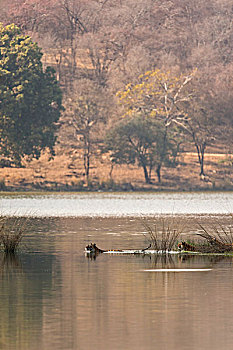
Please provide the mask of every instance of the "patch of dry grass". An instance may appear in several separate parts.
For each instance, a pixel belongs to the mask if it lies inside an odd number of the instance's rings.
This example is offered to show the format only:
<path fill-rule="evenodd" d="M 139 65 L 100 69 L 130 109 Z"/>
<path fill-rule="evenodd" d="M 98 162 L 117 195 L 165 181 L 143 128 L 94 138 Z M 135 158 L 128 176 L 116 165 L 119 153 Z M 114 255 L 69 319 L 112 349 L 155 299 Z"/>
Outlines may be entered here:
<path fill-rule="evenodd" d="M 25 230 L 28 219 L 23 217 L 12 218 L 8 217 L 1 217 L 0 220 L 0 244 L 2 247 L 5 253 L 9 253 L 14 254 L 19 247 L 22 241 L 23 237 L 25 233 Z"/>
<path fill-rule="evenodd" d="M 202 231 L 196 235 L 205 239 L 207 249 L 217 252 L 226 252 L 233 251 L 233 215 L 230 215 L 232 223 L 225 225 L 219 222 L 217 222 L 209 227 L 206 227 L 200 223 L 198 223 L 199 226 L 201 230 Z"/>
<path fill-rule="evenodd" d="M 155 171 L 152 175 L 152 184 L 146 184 L 144 179 L 143 170 L 135 165 L 115 165 L 113 168 L 108 156 L 104 155 L 92 158 L 90 172 L 90 178 L 93 183 L 97 182 L 99 183 L 113 181 L 120 188 L 122 183 L 130 183 L 134 189 L 157 190 L 165 189 L 176 190 L 211 189 L 223 188 L 228 189 L 233 188 L 232 171 L 232 166 L 227 163 L 219 163 L 219 160 L 224 160 L 226 156 L 224 153 L 218 154 L 206 154 L 205 170 L 207 175 L 205 180 L 200 180 L 199 172 L 200 172 L 197 156 L 195 153 L 185 152 L 180 154 L 179 158 L 180 164 L 175 168 L 166 168 L 162 169 L 162 183 L 158 183 Z M 25 168 L 0 168 L 0 178 L 3 179 L 5 186 L 11 189 L 48 189 L 54 190 L 65 189 L 65 186 L 78 187 L 81 182 L 85 182 L 83 164 L 83 160 L 80 153 L 75 153 L 74 149 L 57 145 L 55 158 L 49 161 L 49 156 L 45 151 L 38 160 L 34 159 L 29 163 L 25 162 Z"/>
<path fill-rule="evenodd" d="M 178 239 L 184 228 L 182 224 L 181 228 L 180 222 L 174 219 L 167 218 L 154 218 L 152 223 L 149 222 L 149 219 L 144 218 L 140 220 L 146 230 L 146 236 L 149 241 L 151 245 L 152 249 L 165 253 L 173 250 L 176 244 Z"/>

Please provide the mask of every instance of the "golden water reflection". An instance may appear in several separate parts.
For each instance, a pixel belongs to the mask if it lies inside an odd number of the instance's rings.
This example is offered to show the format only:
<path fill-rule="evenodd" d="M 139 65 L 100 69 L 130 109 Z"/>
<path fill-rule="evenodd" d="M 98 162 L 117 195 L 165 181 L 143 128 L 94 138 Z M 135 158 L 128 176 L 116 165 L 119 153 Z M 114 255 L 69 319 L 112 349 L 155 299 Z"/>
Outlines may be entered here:
<path fill-rule="evenodd" d="M 143 230 L 135 219 L 87 219 L 58 219 L 38 221 L 30 233 L 30 239 L 27 243 L 28 249 L 14 258 L 0 255 L 0 349 L 32 350 L 43 349 L 69 350 L 78 349 L 143 349 L 230 349 L 233 341 L 233 322 L 232 309 L 233 271 L 231 258 L 215 257 L 181 257 L 176 255 L 163 258 L 158 256 L 118 255 L 101 254 L 95 260 L 85 257 L 83 250 L 88 241 L 97 241 L 101 247 L 114 248 L 130 247 L 139 248 L 144 241 L 144 236 L 139 234 Z M 154 268 L 212 268 L 207 272 L 155 273 L 142 271 Z M 34 253 L 35 242 L 39 242 L 36 248 Z"/>

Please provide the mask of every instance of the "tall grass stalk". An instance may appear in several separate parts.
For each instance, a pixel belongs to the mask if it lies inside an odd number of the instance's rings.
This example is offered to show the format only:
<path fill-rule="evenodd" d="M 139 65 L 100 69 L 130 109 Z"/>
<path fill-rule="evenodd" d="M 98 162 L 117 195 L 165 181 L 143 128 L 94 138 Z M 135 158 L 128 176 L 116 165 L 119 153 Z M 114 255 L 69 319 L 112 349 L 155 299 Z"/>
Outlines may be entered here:
<path fill-rule="evenodd" d="M 2 247 L 5 253 L 10 253 L 14 254 L 19 247 L 22 241 L 23 237 L 25 233 L 26 223 L 27 225 L 28 218 L 20 217 L 15 218 L 5 217 L 0 217 L 0 244 Z"/>
<path fill-rule="evenodd" d="M 147 237 L 151 245 L 152 249 L 165 253 L 171 251 L 174 247 L 182 231 L 181 227 L 180 229 L 178 222 L 177 224 L 174 219 L 170 222 L 169 223 L 169 219 L 162 218 L 156 218 L 154 219 L 154 223 L 151 224 L 148 219 L 144 218 L 141 221 L 145 229 L 146 229 Z"/>
<path fill-rule="evenodd" d="M 218 251 L 222 252 L 233 251 L 233 217 L 231 214 L 232 224 L 226 225 L 223 224 L 219 222 L 215 223 L 215 224 L 208 228 L 204 227 L 201 223 L 198 223 L 198 225 L 201 230 L 197 235 L 203 238 L 208 242 L 209 246 L 217 252 Z"/>

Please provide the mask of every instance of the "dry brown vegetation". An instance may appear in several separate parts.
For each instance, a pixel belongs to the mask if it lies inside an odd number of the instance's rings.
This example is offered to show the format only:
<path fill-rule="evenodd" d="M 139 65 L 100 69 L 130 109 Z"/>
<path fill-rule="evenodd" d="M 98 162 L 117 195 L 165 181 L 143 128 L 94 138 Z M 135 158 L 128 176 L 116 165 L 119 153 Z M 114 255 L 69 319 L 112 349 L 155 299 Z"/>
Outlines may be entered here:
<path fill-rule="evenodd" d="M 169 168 L 164 171 L 162 184 L 158 184 L 155 173 L 152 179 L 152 184 L 148 185 L 145 183 L 142 169 L 138 168 L 137 166 L 117 165 L 112 170 L 110 161 L 101 157 L 93 162 L 90 172 L 90 180 L 104 190 L 111 189 L 123 189 L 127 190 L 138 189 L 151 189 L 158 190 L 162 189 L 173 190 L 221 189 L 232 189 L 233 185 L 232 168 L 232 158 L 227 158 L 226 154 L 222 153 L 212 153 L 206 155 L 206 169 L 208 176 L 202 179 L 199 176 L 199 170 L 196 153 L 189 153 L 180 154 L 180 164 L 175 168 Z M 5 179 L 5 184 L 8 189 L 26 190 L 35 189 L 71 190 L 75 189 L 79 190 L 87 189 L 82 161 L 79 154 L 74 155 L 72 151 L 65 151 L 57 149 L 57 154 L 53 160 L 48 161 L 49 156 L 45 154 L 38 160 L 34 160 L 28 164 L 26 168 L 0 168 L 0 179 Z M 119 186 L 113 187 L 112 180 Z"/>
<path fill-rule="evenodd" d="M 224 253 L 232 255 L 233 249 L 233 225 L 232 227 L 233 220 L 233 216 L 231 214 L 224 216 L 224 223 L 215 218 L 210 219 L 208 226 L 206 223 L 204 224 L 198 221 L 196 223 L 198 229 L 198 233 L 191 235 L 188 240 L 182 239 L 178 246 L 179 250 L 184 251 L 204 253 Z"/>
<path fill-rule="evenodd" d="M 27 218 L 23 218 L 19 217 L 15 218 L 5 217 L 0 217 L 0 247 L 2 246 L 3 249 L 6 254 L 14 254 L 19 248 L 20 245 L 22 241 L 24 235 L 27 222 Z"/>
<path fill-rule="evenodd" d="M 175 246 L 180 235 L 183 229 L 178 222 L 175 222 L 175 220 L 161 219 L 154 219 L 153 224 L 149 223 L 147 219 L 143 218 L 141 221 L 145 229 L 146 229 L 147 235 L 145 233 L 145 237 L 147 237 L 149 242 L 152 249 L 164 253 L 168 252 L 175 249 Z"/>
<path fill-rule="evenodd" d="M 57 77 L 63 90 L 65 111 L 61 117 L 55 160 L 48 161 L 49 157 L 46 153 L 39 159 L 26 164 L 26 168 L 0 168 L 1 187 L 21 189 L 41 188 L 54 189 L 86 189 L 88 184 L 91 189 L 133 189 L 142 188 L 182 190 L 207 189 L 232 189 L 233 185 L 232 166 L 233 102 L 233 53 L 232 2 L 228 0 L 180 0 L 170 1 L 164 0 L 157 2 L 150 0 L 109 0 L 105 1 L 91 0 L 14 0 L 10 2 L 2 0 L 0 4 L 0 20 L 7 24 L 13 22 L 20 26 L 25 34 L 30 35 L 42 48 L 44 65 L 52 65 L 56 70 Z M 106 133 L 117 125 L 123 113 L 117 102 L 116 92 L 123 89 L 127 83 L 137 83 L 139 75 L 156 68 L 172 72 L 176 75 L 187 74 L 197 68 L 197 73 L 188 92 L 192 95 L 191 103 L 187 106 L 188 124 L 179 131 L 183 142 L 183 148 L 178 157 L 179 163 L 176 168 L 162 168 L 162 184 L 157 183 L 156 176 L 152 173 L 152 184 L 145 184 L 142 170 L 135 165 L 113 165 L 108 154 L 101 155 L 100 149 Z M 90 118 L 85 115 L 83 100 L 93 112 Z M 203 154 L 202 165 L 198 160 L 197 151 Z M 203 164 L 202 174 L 200 179 L 200 168 Z"/>

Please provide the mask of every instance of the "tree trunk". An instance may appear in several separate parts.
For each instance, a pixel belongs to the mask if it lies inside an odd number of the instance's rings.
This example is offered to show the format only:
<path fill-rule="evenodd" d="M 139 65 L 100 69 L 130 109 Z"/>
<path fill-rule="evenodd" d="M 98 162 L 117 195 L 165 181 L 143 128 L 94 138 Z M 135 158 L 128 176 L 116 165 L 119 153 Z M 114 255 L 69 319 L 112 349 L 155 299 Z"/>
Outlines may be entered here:
<path fill-rule="evenodd" d="M 115 164 L 113 163 L 111 163 L 111 167 L 109 173 L 110 180 L 112 180 L 112 175 L 114 167 Z"/>
<path fill-rule="evenodd" d="M 84 166 L 86 181 L 88 185 L 89 179 L 90 162 L 90 148 L 89 135 L 84 135 Z"/>
<path fill-rule="evenodd" d="M 147 184 L 150 184 L 151 182 L 148 172 L 147 168 L 143 163 L 142 166 L 143 167 L 145 180 Z"/>
<path fill-rule="evenodd" d="M 158 177 L 158 183 L 161 183 L 161 169 L 166 156 L 167 148 L 167 125 L 165 128 L 163 139 L 163 144 L 162 151 L 160 155 L 160 162 L 156 169 L 157 179 Z"/>
<path fill-rule="evenodd" d="M 200 167 L 201 172 L 200 170 L 200 176 L 203 175 L 204 175 L 204 154 L 201 154 Z"/>
<path fill-rule="evenodd" d="M 195 146 L 197 150 L 198 158 L 200 166 L 200 174 L 199 174 L 200 176 L 205 175 L 204 170 L 204 155 L 206 147 L 206 143 L 205 142 L 200 145 L 199 145 L 196 143 L 195 142 Z"/>
<path fill-rule="evenodd" d="M 86 180 L 88 183 L 89 178 L 89 174 L 90 160 L 90 156 L 87 154 L 85 154 L 84 157 L 84 162 L 85 174 Z"/>
<path fill-rule="evenodd" d="M 161 183 L 161 164 L 159 164 L 156 169 L 157 179 L 158 177 L 158 182 Z"/>

